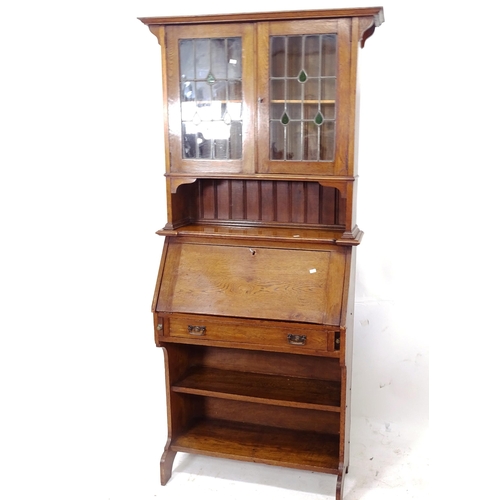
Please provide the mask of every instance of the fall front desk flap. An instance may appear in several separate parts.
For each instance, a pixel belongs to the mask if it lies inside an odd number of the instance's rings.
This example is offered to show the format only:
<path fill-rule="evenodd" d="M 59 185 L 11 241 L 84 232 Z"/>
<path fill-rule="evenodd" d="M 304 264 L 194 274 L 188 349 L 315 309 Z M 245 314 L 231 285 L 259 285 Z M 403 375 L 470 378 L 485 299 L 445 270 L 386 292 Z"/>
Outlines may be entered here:
<path fill-rule="evenodd" d="M 340 321 L 346 264 L 346 250 L 342 247 L 336 247 L 325 250 L 312 250 L 202 244 L 171 242 L 168 247 L 156 308 L 157 312 L 206 314 L 211 315 L 338 325 Z"/>

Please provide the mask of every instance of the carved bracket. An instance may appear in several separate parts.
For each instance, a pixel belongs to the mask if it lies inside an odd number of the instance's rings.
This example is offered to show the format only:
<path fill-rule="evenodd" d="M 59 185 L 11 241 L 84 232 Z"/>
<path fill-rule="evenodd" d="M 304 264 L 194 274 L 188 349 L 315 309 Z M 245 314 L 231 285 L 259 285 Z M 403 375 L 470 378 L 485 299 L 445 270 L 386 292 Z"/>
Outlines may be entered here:
<path fill-rule="evenodd" d="M 380 26 L 384 21 L 383 11 L 381 9 L 376 16 L 364 17 L 359 18 L 359 41 L 361 48 L 363 48 L 367 39 L 374 33 L 376 27 Z"/>
<path fill-rule="evenodd" d="M 186 184 L 191 184 L 197 181 L 197 178 L 179 177 L 175 177 L 177 178 L 171 178 L 170 191 L 173 195 L 174 194 L 176 193 L 179 186 Z"/>
<path fill-rule="evenodd" d="M 161 45 L 161 42 L 163 34 L 163 30 L 161 25 L 148 25 L 149 29 L 153 35 L 157 38 L 158 43 Z"/>

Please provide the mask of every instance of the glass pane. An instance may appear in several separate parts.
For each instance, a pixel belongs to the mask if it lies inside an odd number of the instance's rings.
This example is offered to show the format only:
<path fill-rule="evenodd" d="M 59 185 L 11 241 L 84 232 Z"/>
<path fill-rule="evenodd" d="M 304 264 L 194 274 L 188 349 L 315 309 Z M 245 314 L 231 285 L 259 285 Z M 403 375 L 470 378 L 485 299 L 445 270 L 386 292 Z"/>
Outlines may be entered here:
<path fill-rule="evenodd" d="M 279 120 L 283 114 L 284 110 L 284 105 L 282 104 L 272 104 L 270 108 L 270 118 L 273 120 Z"/>
<path fill-rule="evenodd" d="M 301 121 L 297 122 L 292 122 L 287 126 L 286 135 L 286 159 L 295 161 L 302 160 L 302 154 Z"/>
<path fill-rule="evenodd" d="M 180 91 L 182 101 L 193 101 L 195 100 L 195 96 L 194 87 L 193 83 L 189 81 L 184 81 L 186 82 L 181 83 L 181 93 Z"/>
<path fill-rule="evenodd" d="M 307 102 L 314 101 L 318 102 L 320 99 L 320 88 L 319 83 L 320 85 L 320 80 L 316 78 L 312 79 L 309 79 L 304 85 L 305 99 Z"/>
<path fill-rule="evenodd" d="M 320 48 L 320 43 L 319 36 L 305 36 L 304 57 L 304 68 L 307 74 L 312 77 L 318 77 L 320 74 L 320 62 L 319 58 L 320 54 L 319 50 Z"/>
<path fill-rule="evenodd" d="M 179 46 L 180 68 L 181 76 L 181 80 L 191 80 L 195 78 L 194 71 L 194 45 L 192 40 L 181 40 Z"/>
<path fill-rule="evenodd" d="M 228 97 L 227 90 L 227 82 L 225 81 L 216 81 L 212 86 L 212 99 L 215 100 L 221 100 L 226 101 L 227 97 Z"/>
<path fill-rule="evenodd" d="M 241 61 L 242 49 L 241 38 L 192 39 L 179 40 L 179 53 L 181 69 L 180 84 L 183 145 L 183 158 L 198 158 L 218 160 L 242 159 L 242 103 Z"/>
<path fill-rule="evenodd" d="M 316 35 L 297 35 L 270 37 L 270 79 L 269 83 L 270 95 L 270 158 L 275 160 L 290 161 L 332 161 L 334 157 L 334 143 L 336 103 L 336 35 L 320 34 Z"/>
<path fill-rule="evenodd" d="M 197 140 L 199 152 L 199 158 L 206 159 L 208 159 L 212 157 L 212 153 L 211 149 L 212 145 L 210 140 L 206 139 L 206 137 L 201 132 L 197 134 Z"/>
<path fill-rule="evenodd" d="M 272 102 L 284 102 L 285 96 L 285 80 L 271 80 L 270 85 L 270 97 Z"/>
<path fill-rule="evenodd" d="M 285 77 L 285 47 L 286 37 L 272 37 L 271 40 L 270 54 L 271 72 L 271 77 Z"/>
<path fill-rule="evenodd" d="M 240 81 L 229 81 L 228 84 L 228 100 L 242 100 L 242 82 Z"/>
<path fill-rule="evenodd" d="M 334 119 L 335 117 L 335 104 L 331 103 L 333 104 L 323 104 L 321 108 L 323 114 L 326 120 L 327 119 Z"/>
<path fill-rule="evenodd" d="M 284 135 L 285 127 L 278 121 L 272 121 L 270 124 L 271 153 L 271 159 L 278 160 L 284 159 Z"/>
<path fill-rule="evenodd" d="M 210 68 L 210 45 L 208 39 L 197 39 L 195 42 L 195 78 L 198 79 L 205 80 L 209 74 Z"/>
<path fill-rule="evenodd" d="M 242 109 L 242 105 L 241 103 L 233 102 L 228 102 L 227 105 L 227 110 L 231 117 L 232 122 L 233 121 L 240 120 L 241 118 Z"/>
<path fill-rule="evenodd" d="M 318 111 L 318 107 L 316 103 L 312 104 L 307 104 L 303 106 L 304 116 L 303 114 L 303 119 L 309 121 L 313 121 Z"/>
<path fill-rule="evenodd" d="M 288 38 L 286 63 L 287 69 L 286 73 L 288 77 L 293 77 L 298 78 L 300 73 L 303 68 L 302 47 L 302 43 L 303 37 L 290 36 Z"/>
<path fill-rule="evenodd" d="M 299 79 L 288 79 L 287 82 L 287 96 L 289 100 L 297 101 L 302 101 L 303 97 L 304 84 L 300 83 Z"/>
<path fill-rule="evenodd" d="M 211 100 L 211 88 L 209 84 L 204 81 L 200 82 L 196 82 L 196 87 L 195 91 L 196 101 L 201 102 L 207 102 Z"/>
<path fill-rule="evenodd" d="M 321 99 L 329 101 L 334 101 L 336 93 L 336 78 L 324 78 L 321 82 Z"/>
<path fill-rule="evenodd" d="M 325 121 L 323 125 L 319 128 L 320 132 L 320 160 L 331 161 L 334 159 L 335 133 L 335 121 Z"/>
<path fill-rule="evenodd" d="M 196 103 L 192 102 L 182 102 L 181 105 L 181 113 L 182 119 L 184 122 L 189 121 L 193 121 L 196 113 L 197 111 Z"/>
<path fill-rule="evenodd" d="M 319 136 L 319 127 L 313 122 L 304 122 L 304 160 L 315 161 L 319 160 L 318 140 Z"/>
<path fill-rule="evenodd" d="M 217 119 L 220 114 L 220 103 L 215 102 L 210 104 L 198 104 L 197 110 L 197 114 L 202 122 L 210 122 Z M 210 124 L 205 124 L 206 126 Z"/>
<path fill-rule="evenodd" d="M 196 158 L 197 154 L 196 152 L 197 148 L 196 141 L 196 128 L 190 124 L 183 124 L 183 158 Z"/>
<path fill-rule="evenodd" d="M 288 104 L 287 107 L 287 112 L 291 120 L 301 120 L 302 116 L 301 117 L 302 111 L 302 105 L 299 103 L 295 103 L 293 104 Z"/>
<path fill-rule="evenodd" d="M 228 66 L 227 70 L 229 79 L 241 79 L 242 75 L 241 56 L 242 52 L 241 39 L 239 38 L 231 38 L 227 40 L 227 46 Z"/>
<path fill-rule="evenodd" d="M 228 62 L 226 58 L 226 39 L 211 39 L 211 72 L 214 76 L 216 80 L 227 79 L 227 70 Z"/>
<path fill-rule="evenodd" d="M 229 146 L 229 159 L 238 159 L 242 157 L 242 123 L 237 121 L 232 122 L 230 129 Z"/>
<path fill-rule="evenodd" d="M 226 159 L 228 156 L 228 140 L 226 139 L 214 139 L 214 158 L 217 159 Z"/>
<path fill-rule="evenodd" d="M 322 46 L 321 55 L 322 59 L 321 70 L 321 74 L 324 76 L 335 76 L 337 63 L 336 56 L 337 58 L 336 49 L 336 39 L 335 35 L 322 35 Z"/>

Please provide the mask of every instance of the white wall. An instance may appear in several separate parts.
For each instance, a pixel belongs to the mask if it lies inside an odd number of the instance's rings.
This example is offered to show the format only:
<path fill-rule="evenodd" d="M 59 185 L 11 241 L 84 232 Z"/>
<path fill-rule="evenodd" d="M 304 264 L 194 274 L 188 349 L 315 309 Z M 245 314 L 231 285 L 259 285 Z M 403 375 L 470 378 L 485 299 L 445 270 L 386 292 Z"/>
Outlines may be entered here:
<path fill-rule="evenodd" d="M 45 2 L 12 2 L 1 10 L 0 41 L 2 61 L 1 94 L 0 209 L 2 242 L 0 246 L 0 382 L 1 386 L 0 467 L 7 499 L 25 499 L 37 491 L 41 498 L 108 498 L 108 485 L 132 483 L 139 470 L 156 485 L 158 456 L 165 437 L 162 356 L 153 344 L 150 305 L 163 240 L 153 233 L 165 223 L 159 45 L 137 16 L 294 9 L 304 8 L 304 2 L 254 0 L 249 8 L 227 2 L 91 1 L 76 4 L 49 0 Z M 481 121 L 465 119 L 472 107 L 497 105 L 495 78 L 489 71 L 475 91 L 472 70 L 488 68 L 489 58 L 471 46 L 471 23 L 435 4 L 383 1 L 387 19 L 362 50 L 358 225 L 366 232 L 358 253 L 353 416 L 399 426 L 425 426 L 428 413 L 429 338 L 469 332 L 478 315 L 460 289 L 478 290 L 484 284 L 470 268 L 482 264 L 493 240 L 487 225 L 478 226 L 477 210 L 494 198 L 486 175 L 479 182 L 470 176 L 499 163 L 485 152 L 485 145 L 498 142 L 498 126 L 479 132 Z M 373 2 L 312 0 L 306 8 L 371 6 Z M 494 30 L 480 29 L 487 48 Z M 463 357 L 449 359 L 454 366 L 468 366 Z M 467 412 L 462 393 L 455 398 Z M 455 78 L 444 81 L 443 70 Z M 499 328 L 489 323 L 491 334 Z"/>

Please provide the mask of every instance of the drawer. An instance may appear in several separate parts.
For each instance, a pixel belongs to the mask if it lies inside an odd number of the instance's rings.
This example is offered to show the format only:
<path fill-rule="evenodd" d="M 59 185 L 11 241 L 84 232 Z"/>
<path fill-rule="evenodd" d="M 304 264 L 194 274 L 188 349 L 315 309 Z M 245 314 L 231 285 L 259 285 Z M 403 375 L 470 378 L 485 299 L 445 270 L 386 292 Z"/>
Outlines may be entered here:
<path fill-rule="evenodd" d="M 323 351 L 334 351 L 338 345 L 334 342 L 338 338 L 338 334 L 334 327 L 329 328 L 322 325 L 298 325 L 294 323 L 289 323 L 226 318 L 197 315 L 167 315 L 158 316 L 158 323 L 162 322 L 163 334 L 160 339 L 167 340 L 209 343 L 227 343 L 252 345 L 273 348 L 280 348 L 288 350 Z"/>

